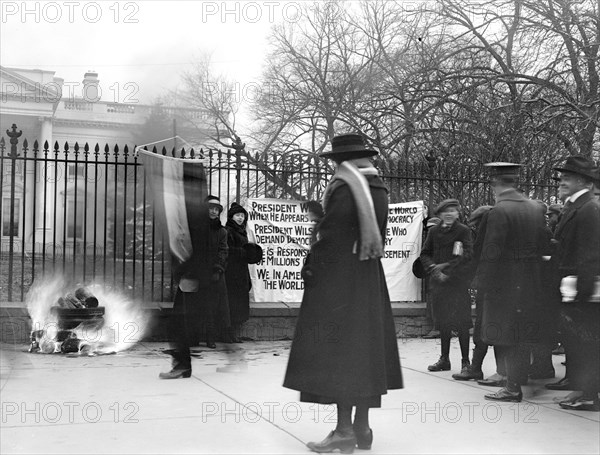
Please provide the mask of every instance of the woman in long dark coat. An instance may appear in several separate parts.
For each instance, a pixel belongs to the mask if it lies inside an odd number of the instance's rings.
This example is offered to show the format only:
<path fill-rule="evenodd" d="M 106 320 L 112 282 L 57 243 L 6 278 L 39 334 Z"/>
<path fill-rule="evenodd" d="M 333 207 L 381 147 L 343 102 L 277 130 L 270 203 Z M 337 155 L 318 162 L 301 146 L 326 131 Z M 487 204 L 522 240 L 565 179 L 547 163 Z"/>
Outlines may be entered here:
<path fill-rule="evenodd" d="M 248 218 L 248 213 L 242 206 L 233 201 L 227 214 L 227 221 L 226 225 L 227 233 L 227 240 L 229 251 L 227 268 L 225 275 L 227 286 L 231 325 L 230 339 L 232 342 L 241 343 L 240 334 L 242 324 L 249 319 L 249 292 L 251 288 L 251 281 L 248 268 L 248 262 L 246 252 L 244 245 L 248 244 L 248 238 L 246 226 Z"/>
<path fill-rule="evenodd" d="M 356 446 L 366 449 L 371 447 L 373 434 L 369 426 L 368 415 L 369 407 L 381 407 L 381 396 L 391 389 L 399 389 L 403 385 L 391 306 L 381 261 L 388 209 L 387 190 L 368 158 L 378 152 L 366 150 L 359 135 L 350 134 L 335 137 L 332 141 L 332 151 L 324 154 L 338 162 L 338 170 L 325 193 L 324 204 L 325 214 L 319 225 L 319 239 L 312 245 L 310 255 L 303 269 L 305 289 L 283 386 L 300 391 L 300 401 L 337 405 L 337 427 L 320 443 L 309 442 L 308 447 L 315 452 L 329 452 L 337 448 L 349 454 Z M 352 407 L 357 411 L 352 423 Z"/>
<path fill-rule="evenodd" d="M 209 281 L 207 287 L 200 289 L 201 311 L 206 330 L 206 343 L 208 348 L 216 348 L 215 339 L 218 332 L 225 330 L 230 326 L 227 290 L 225 279 L 225 273 L 228 258 L 227 231 L 222 225 L 219 216 L 223 209 L 217 196 L 207 196 L 209 219 L 208 241 Z"/>
<path fill-rule="evenodd" d="M 441 345 L 441 355 L 438 362 L 428 367 L 428 371 L 446 371 L 451 369 L 449 354 L 452 329 L 457 330 L 462 357 L 462 370 L 469 365 L 469 330 L 472 326 L 471 311 L 471 302 L 468 289 L 471 275 L 467 265 L 472 256 L 472 238 L 470 229 L 458 221 L 460 204 L 456 199 L 449 199 L 439 203 L 435 213 L 443 220 L 440 224 L 431 228 L 427 237 L 420 256 L 424 267 L 429 276 L 429 289 L 434 319 L 435 328 L 440 331 Z"/>

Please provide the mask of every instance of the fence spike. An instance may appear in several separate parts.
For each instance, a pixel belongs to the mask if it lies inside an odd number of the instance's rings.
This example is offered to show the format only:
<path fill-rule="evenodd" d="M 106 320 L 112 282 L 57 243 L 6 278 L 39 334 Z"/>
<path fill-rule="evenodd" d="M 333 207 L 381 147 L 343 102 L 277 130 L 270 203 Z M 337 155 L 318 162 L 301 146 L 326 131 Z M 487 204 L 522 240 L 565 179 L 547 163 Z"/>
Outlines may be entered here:
<path fill-rule="evenodd" d="M 167 151 L 165 146 L 163 146 L 162 149 L 162 155 L 165 156 L 167 155 Z"/>
<path fill-rule="evenodd" d="M 195 152 L 193 148 L 190 151 L 190 157 L 193 159 L 195 156 Z"/>
<path fill-rule="evenodd" d="M 2 153 L 2 155 L 5 149 L 5 141 L 4 137 L 1 137 L 0 140 L 0 150 Z"/>
<path fill-rule="evenodd" d="M 127 158 L 129 154 L 129 151 L 127 143 L 124 147 L 123 152 L 124 157 Z"/>
<path fill-rule="evenodd" d="M 77 141 L 76 140 L 74 147 L 74 152 L 77 159 L 79 152 L 79 145 Z"/>
<path fill-rule="evenodd" d="M 84 153 L 86 157 L 86 159 L 89 154 L 89 146 L 87 142 L 86 142 L 84 146 Z"/>
<path fill-rule="evenodd" d="M 34 143 L 33 148 L 34 156 L 37 156 L 37 154 L 39 150 L 39 145 L 38 140 L 35 140 Z"/>
<path fill-rule="evenodd" d="M 105 144 L 104 151 L 105 158 L 108 159 L 108 157 L 110 153 L 110 149 L 108 145 L 109 144 Z"/>
<path fill-rule="evenodd" d="M 117 159 L 119 151 L 119 146 L 116 144 L 115 143 L 114 149 L 115 159 Z"/>
<path fill-rule="evenodd" d="M 185 158 L 185 150 L 182 146 L 181 153 L 181 158 Z"/>
<path fill-rule="evenodd" d="M 158 150 L 157 150 L 156 146 L 153 146 L 152 153 L 157 154 L 158 154 Z"/>
<path fill-rule="evenodd" d="M 55 141 L 54 148 L 55 155 L 56 154 L 60 153 L 59 152 L 60 147 L 57 141 Z"/>

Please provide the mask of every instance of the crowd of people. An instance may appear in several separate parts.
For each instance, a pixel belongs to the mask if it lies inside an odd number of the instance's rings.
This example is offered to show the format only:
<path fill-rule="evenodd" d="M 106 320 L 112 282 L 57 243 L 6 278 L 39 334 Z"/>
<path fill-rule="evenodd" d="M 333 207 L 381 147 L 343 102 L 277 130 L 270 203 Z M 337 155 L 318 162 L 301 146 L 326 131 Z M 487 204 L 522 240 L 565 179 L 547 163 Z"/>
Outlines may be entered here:
<path fill-rule="evenodd" d="M 483 385 L 500 387 L 498 391 L 484 395 L 487 400 L 519 403 L 523 397 L 522 386 L 530 380 L 554 378 L 552 350 L 558 342 L 565 351 L 567 370 L 565 378 L 545 386 L 550 389 L 572 391 L 558 403 L 566 409 L 598 411 L 600 386 L 600 305 L 598 293 L 600 270 L 600 205 L 594 193 L 600 186 L 597 168 L 587 156 L 571 156 L 562 167 L 557 167 L 561 205 L 532 200 L 518 190 L 520 164 L 489 163 L 489 184 L 495 196 L 495 205 L 475 208 L 465 225 L 461 222 L 462 206 L 457 199 L 444 199 L 426 222 L 427 234 L 420 256 L 412 269 L 428 282 L 428 308 L 441 341 L 441 356 L 426 369 L 432 372 L 451 370 L 450 352 L 451 338 L 456 333 L 461 350 L 461 367 L 454 380 L 476 380 Z M 391 304 L 382 264 L 388 209 L 388 192 L 370 159 L 379 152 L 367 148 L 361 134 L 344 134 L 333 137 L 330 150 L 320 155 L 335 162 L 336 170 L 325 191 L 322 203 L 309 202 L 310 219 L 315 222 L 310 251 L 301 270 L 304 292 L 283 386 L 300 392 L 300 401 L 336 405 L 337 425 L 322 441 L 306 444 L 311 451 L 352 453 L 355 448 L 370 450 L 374 435 L 369 423 L 369 409 L 381 406 L 381 397 L 390 390 L 404 387 Z M 230 207 L 225 228 L 219 220 L 223 208 L 217 197 L 207 197 L 209 224 L 191 233 L 194 250 L 209 252 L 202 256 L 195 254 L 174 272 L 178 285 L 172 321 L 173 369 L 160 377 L 170 379 L 191 376 L 190 347 L 198 343 L 197 321 L 204 321 L 207 347 L 213 347 L 219 333 L 226 341 L 240 341 L 240 327 L 249 318 L 249 264 L 260 260 L 246 233 L 247 211 L 236 202 Z M 485 380 L 482 365 L 489 346 L 493 346 L 497 371 Z M 474 325 L 471 311 L 473 296 L 476 308 Z M 475 349 L 470 360 L 471 330 Z"/>
<path fill-rule="evenodd" d="M 567 374 L 560 381 L 544 385 L 551 390 L 571 390 L 568 395 L 556 401 L 565 409 L 599 411 L 598 394 L 600 390 L 600 308 L 598 292 L 600 269 L 600 223 L 598 170 L 588 157 L 572 155 L 562 167 L 554 168 L 559 174 L 559 198 L 565 203 L 546 205 L 543 201 L 531 200 L 518 191 L 519 165 L 508 163 L 490 163 L 490 184 L 497 200 L 494 206 L 482 206 L 472 212 L 468 227 L 458 221 L 459 201 L 451 198 L 439 204 L 435 213 L 442 221 L 429 229 L 420 259 L 428 280 L 429 298 L 435 328 L 440 333 L 442 353 L 439 361 L 428 367 L 429 371 L 450 371 L 449 346 L 453 330 L 458 335 L 462 357 L 461 372 L 452 375 L 455 380 L 477 380 L 480 385 L 500 387 L 499 391 L 485 395 L 486 400 L 520 402 L 523 396 L 521 387 L 530 380 L 555 378 L 552 359 L 553 347 L 560 343 L 566 355 Z M 471 297 L 468 288 L 475 292 L 475 320 L 472 363 L 468 357 L 469 336 L 465 334 L 471 322 Z M 496 372 L 485 380 L 481 364 L 491 344 L 494 348 Z"/>

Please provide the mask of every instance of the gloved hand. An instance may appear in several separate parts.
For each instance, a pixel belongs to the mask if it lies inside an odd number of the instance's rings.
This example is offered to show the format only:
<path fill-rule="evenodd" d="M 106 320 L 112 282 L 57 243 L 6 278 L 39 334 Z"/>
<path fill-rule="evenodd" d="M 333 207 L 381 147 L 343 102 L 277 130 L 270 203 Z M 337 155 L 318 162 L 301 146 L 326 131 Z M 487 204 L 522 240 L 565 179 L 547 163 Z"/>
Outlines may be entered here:
<path fill-rule="evenodd" d="M 449 278 L 448 275 L 445 274 L 438 269 L 436 270 L 434 269 L 431 274 L 432 279 L 437 282 L 440 283 L 446 282 Z"/>
<path fill-rule="evenodd" d="M 434 273 L 441 272 L 450 264 L 446 263 L 441 263 L 443 264 L 437 264 L 432 267 L 431 273 L 433 274 Z"/>

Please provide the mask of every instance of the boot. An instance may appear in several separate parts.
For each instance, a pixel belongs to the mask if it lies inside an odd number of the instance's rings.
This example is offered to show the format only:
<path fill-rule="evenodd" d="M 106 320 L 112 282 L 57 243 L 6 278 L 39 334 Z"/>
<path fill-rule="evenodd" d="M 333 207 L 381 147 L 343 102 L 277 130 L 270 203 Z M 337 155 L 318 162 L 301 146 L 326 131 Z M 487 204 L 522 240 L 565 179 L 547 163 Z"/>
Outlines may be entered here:
<path fill-rule="evenodd" d="M 342 453 L 347 454 L 352 454 L 357 443 L 357 439 L 353 432 L 348 435 L 342 435 L 332 430 L 327 437 L 322 442 L 310 442 L 305 445 L 312 451 L 319 453 L 327 453 L 332 452 L 337 449 Z"/>
<path fill-rule="evenodd" d="M 428 366 L 428 370 L 433 372 L 442 371 L 447 371 L 451 369 L 451 364 L 448 357 L 446 356 L 440 356 L 439 360 L 434 364 Z"/>
<path fill-rule="evenodd" d="M 456 374 L 452 375 L 453 379 L 458 380 L 479 380 L 483 379 L 483 373 L 481 367 L 477 367 L 474 363 L 470 365 L 463 360 L 463 366 L 461 372 Z"/>

